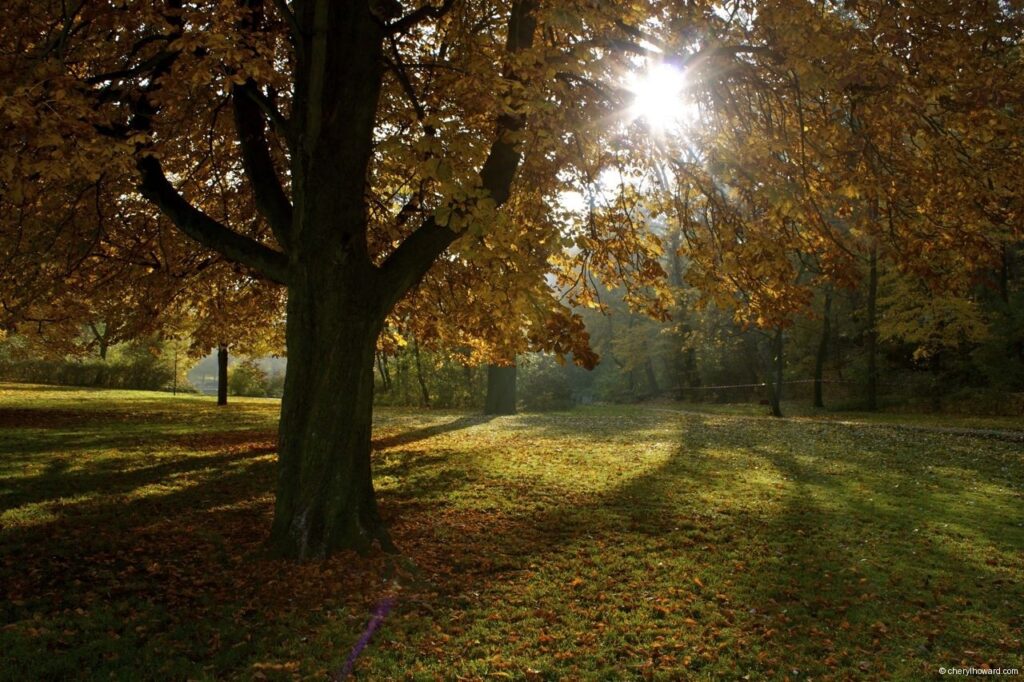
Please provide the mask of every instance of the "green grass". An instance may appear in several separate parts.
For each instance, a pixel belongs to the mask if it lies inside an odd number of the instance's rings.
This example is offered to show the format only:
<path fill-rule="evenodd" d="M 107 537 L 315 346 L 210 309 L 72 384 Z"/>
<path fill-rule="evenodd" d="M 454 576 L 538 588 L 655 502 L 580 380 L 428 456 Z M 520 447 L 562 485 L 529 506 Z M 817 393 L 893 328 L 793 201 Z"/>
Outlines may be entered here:
<path fill-rule="evenodd" d="M 355 668 L 359 679 L 930 679 L 941 666 L 1024 667 L 1024 458 L 1019 441 L 811 419 L 769 420 L 738 414 L 679 413 L 669 407 L 605 407 L 492 419 L 449 412 L 377 411 L 375 469 L 382 509 L 401 548 L 416 566 L 345 554 L 321 563 L 296 564 L 267 557 L 262 548 L 273 508 L 275 401 L 237 400 L 225 409 L 193 396 L 0 385 L 0 584 L 3 588 L 0 679 L 324 679 L 340 669 L 379 600 L 391 594 L 397 602 Z"/>

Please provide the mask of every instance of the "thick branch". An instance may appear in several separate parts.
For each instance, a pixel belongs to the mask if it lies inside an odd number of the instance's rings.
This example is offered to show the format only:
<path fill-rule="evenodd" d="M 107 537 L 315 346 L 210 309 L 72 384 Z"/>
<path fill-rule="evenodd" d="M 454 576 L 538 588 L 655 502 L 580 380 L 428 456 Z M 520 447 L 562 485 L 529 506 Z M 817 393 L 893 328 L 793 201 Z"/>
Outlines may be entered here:
<path fill-rule="evenodd" d="M 439 225 L 432 216 L 412 234 L 404 240 L 382 265 L 389 305 L 393 304 L 418 283 L 439 255 L 457 238 L 458 234 L 446 226 Z M 525 126 L 525 115 L 502 114 L 497 119 L 495 139 L 480 172 L 480 184 L 499 208 L 510 196 L 513 181 L 522 156 L 514 135 Z M 520 0 L 513 7 L 509 22 L 509 31 L 506 48 L 511 54 L 529 48 L 533 45 L 536 21 L 532 14 L 536 4 L 535 0 Z"/>
<path fill-rule="evenodd" d="M 386 296 L 385 305 L 389 308 L 396 303 L 411 289 L 416 286 L 436 259 L 460 235 L 446 226 L 439 225 L 432 215 L 401 243 L 399 247 L 386 259 L 382 266 L 382 272 L 384 276 Z"/>
<path fill-rule="evenodd" d="M 150 155 L 138 159 L 138 166 L 142 179 L 139 189 L 143 196 L 155 204 L 181 231 L 202 244 L 250 268 L 267 279 L 283 284 L 287 282 L 287 257 L 282 253 L 274 250 L 257 241 L 233 231 L 212 218 L 186 201 L 167 179 L 159 161 Z"/>
<path fill-rule="evenodd" d="M 269 122 L 275 133 L 279 136 L 291 147 L 293 139 L 293 129 L 291 120 L 282 114 L 272 99 L 256 87 L 246 88 L 245 93 L 260 109 Z"/>
<path fill-rule="evenodd" d="M 279 244 L 285 250 L 289 249 L 292 220 L 292 206 L 281 185 L 270 154 L 265 133 L 265 122 L 261 110 L 247 91 L 255 89 L 255 85 L 250 82 L 243 85 L 235 85 L 233 94 L 235 123 L 241 147 L 245 171 L 253 187 L 257 208 L 266 218 Z"/>

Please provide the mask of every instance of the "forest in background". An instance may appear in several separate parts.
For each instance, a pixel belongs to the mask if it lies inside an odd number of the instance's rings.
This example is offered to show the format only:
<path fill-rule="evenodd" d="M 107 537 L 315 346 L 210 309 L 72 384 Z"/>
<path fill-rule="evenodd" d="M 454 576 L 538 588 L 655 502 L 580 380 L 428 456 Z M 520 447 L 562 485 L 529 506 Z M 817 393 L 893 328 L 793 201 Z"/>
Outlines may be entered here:
<path fill-rule="evenodd" d="M 700 293 L 676 280 L 671 319 L 662 321 L 629 309 L 621 289 L 603 292 L 604 311 L 580 310 L 601 363 L 591 371 L 542 353 L 525 353 L 517 357 L 517 403 L 527 411 L 559 410 L 596 402 L 627 403 L 650 400 L 721 403 L 767 403 L 777 355 L 771 334 L 736 321 L 730 311 L 694 305 Z M 987 274 L 965 296 L 935 295 L 888 263 L 879 264 L 878 289 L 877 394 L 882 410 L 1014 416 L 1024 414 L 1024 274 L 1019 249 L 1007 248 L 1000 268 Z M 216 392 L 216 353 L 197 360 L 196 345 L 162 334 L 105 346 L 94 329 L 86 327 L 74 345 L 56 354 L 20 335 L 0 341 L 0 380 L 115 388 Z M 808 312 L 783 332 L 781 399 L 836 410 L 863 410 L 868 404 L 869 341 L 867 271 L 859 288 L 818 290 Z M 487 366 L 474 366 L 460 349 L 422 348 L 414 337 L 375 358 L 376 402 L 381 405 L 482 409 L 487 389 Z M 285 358 L 250 355 L 230 357 L 229 395 L 278 398 L 283 393 Z M 679 263 L 665 262 L 668 272 L 685 267 Z"/>

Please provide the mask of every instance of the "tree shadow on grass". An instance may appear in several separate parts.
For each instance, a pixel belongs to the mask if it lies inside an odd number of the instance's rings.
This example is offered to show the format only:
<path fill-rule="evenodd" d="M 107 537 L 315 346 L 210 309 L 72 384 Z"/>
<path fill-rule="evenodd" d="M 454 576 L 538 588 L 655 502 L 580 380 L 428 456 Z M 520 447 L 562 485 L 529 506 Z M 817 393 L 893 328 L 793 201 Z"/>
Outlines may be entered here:
<path fill-rule="evenodd" d="M 306 634 L 327 620 L 339 619 L 356 632 L 368 603 L 380 590 L 381 562 L 342 555 L 324 563 L 299 564 L 272 558 L 263 550 L 272 511 L 276 463 L 264 447 L 235 452 L 191 454 L 169 463 L 124 474 L 91 472 L 87 480 L 63 481 L 64 485 L 94 485 L 107 476 L 116 481 L 111 492 L 70 506 L 57 506 L 54 520 L 6 527 L 0 535 L 0 583 L 5 597 L 0 605 L 0 647 L 5 653 L 0 680 L 47 679 L 219 679 L 230 676 L 276 675 L 273 664 L 263 672 L 257 666 L 271 658 L 308 657 Z M 289 664 L 276 673 L 291 678 Z M 69 476 L 57 466 L 50 472 L 55 476 Z"/>
<path fill-rule="evenodd" d="M 747 519 L 758 529 L 755 538 L 764 555 L 756 570 L 742 570 L 732 579 L 738 604 L 755 609 L 763 632 L 773 631 L 774 645 L 760 644 L 766 658 L 750 662 L 789 669 L 789 651 L 794 645 L 804 653 L 798 669 L 801 676 L 867 675 L 878 678 L 912 679 L 933 676 L 940 666 L 1002 666 L 1018 664 L 1023 620 L 1010 604 L 1024 601 L 1024 592 L 1005 561 L 1024 546 L 1024 538 L 1018 533 L 1015 540 L 991 533 L 993 516 L 1007 512 L 980 508 L 968 518 L 935 504 L 934 493 L 902 492 L 887 478 L 871 485 L 872 465 L 849 469 L 844 476 L 827 474 L 835 462 L 803 456 L 794 452 L 753 448 L 753 453 L 769 462 L 794 484 L 778 498 L 779 512 Z M 956 522 L 969 526 L 972 532 L 986 539 L 966 553 L 954 536 L 941 532 L 940 527 Z M 849 485 L 845 477 L 853 477 L 866 486 Z M 903 491 L 915 481 L 906 476 Z M 845 457 L 856 465 L 855 454 Z"/>
<path fill-rule="evenodd" d="M 375 438 L 372 444 L 374 449 L 380 450 L 409 445 L 416 442 L 440 435 L 463 429 L 488 423 L 494 419 L 494 415 L 484 415 L 466 415 L 451 421 L 379 438 Z"/>
<path fill-rule="evenodd" d="M 462 465 L 457 447 L 394 450 L 375 454 L 377 477 L 395 480 L 382 494 L 382 510 L 394 523 L 394 537 L 435 587 L 408 591 L 363 659 L 391 658 L 398 672 L 426 662 L 453 675 L 520 638 L 518 661 L 563 677 L 642 677 L 644 670 L 670 678 L 774 677 L 792 671 L 844 678 L 918 672 L 925 663 L 949 664 L 968 643 L 993 663 L 1020 634 L 1019 585 L 992 586 L 1004 573 L 933 539 L 922 543 L 908 531 L 900 510 L 864 502 L 863 491 L 828 473 L 838 462 L 823 456 L 803 457 L 800 442 L 781 450 L 759 446 L 757 433 L 737 434 L 719 420 L 687 417 L 679 423 L 679 445 L 659 464 L 600 494 L 572 493 L 571 482 L 547 487 L 488 477 Z M 299 564 L 272 559 L 261 552 L 272 511 L 274 465 L 268 453 L 211 451 L 181 456 L 170 470 L 151 467 L 115 484 L 123 492 L 90 500 L 50 522 L 4 530 L 0 562 L 5 592 L 3 647 L 8 653 L 0 679 L 58 678 L 82 675 L 139 679 L 323 676 L 339 667 L 382 591 L 380 557 L 356 560 L 346 553 L 321 563 Z M 593 638 L 583 668 L 575 671 L 554 654 L 577 649 L 577 643 L 526 640 L 561 627 Z M 870 483 L 870 495 L 899 496 L 883 488 L 898 473 L 866 479 L 876 462 L 830 449 L 832 458 L 848 458 L 846 477 Z M 511 503 L 497 510 L 440 497 L 443 492 L 472 494 L 490 486 Z M 49 473 L 55 485 L 73 482 L 58 458 Z M 882 657 L 905 657 L 906 669 L 882 669 Z M 541 438 L 580 432 L 565 424 L 541 432 Z M 429 427 L 403 445 L 453 430 Z M 435 624 L 453 638 L 434 647 Z M 103 476 L 95 470 L 86 487 L 101 490 Z M 162 491 L 160 484 L 179 480 L 179 487 Z"/>
<path fill-rule="evenodd" d="M 349 641 L 364 625 L 364 614 L 382 589 L 383 557 L 356 560 L 346 553 L 321 563 L 298 564 L 272 558 L 263 549 L 272 514 L 275 465 L 270 434 L 249 431 L 179 436 L 182 453 L 162 454 L 158 463 L 139 467 L 135 456 L 117 456 L 90 463 L 57 448 L 44 450 L 30 461 L 46 461 L 41 474 L 14 483 L 0 498 L 8 508 L 51 502 L 49 515 L 21 518 L 3 530 L 0 552 L 0 578 L 5 598 L 0 612 L 7 627 L 0 629 L 0 647 L 7 652 L 0 679 L 60 679 L 82 675 L 131 679 L 177 679 L 259 675 L 294 677 L 296 666 L 286 661 L 278 668 L 267 659 L 303 658 L 303 676 L 323 677 L 345 653 Z M 455 489 L 466 474 L 454 467 L 420 476 L 408 466 L 413 451 L 394 449 L 487 421 L 485 417 L 471 417 L 379 440 L 375 445 L 393 449 L 374 455 L 381 475 L 412 482 L 422 497 Z M 331 620 L 330 637 L 318 654 L 309 653 L 308 633 L 321 627 Z M 78 434 L 110 448 L 121 439 L 92 431 Z M 148 432 L 154 443 L 164 438 Z"/>
<path fill-rule="evenodd" d="M 798 441 L 781 450 L 755 447 L 756 434 L 732 434 L 726 421 L 688 418 L 682 427 L 683 444 L 663 464 L 603 494 L 493 515 L 446 509 L 429 529 L 413 527 L 399 514 L 397 539 L 441 586 L 427 611 L 433 621 L 457 621 L 491 599 L 504 605 L 508 637 L 523 631 L 543 632 L 565 615 L 582 612 L 603 625 L 597 653 L 615 655 L 615 662 L 593 663 L 589 675 L 636 673 L 656 659 L 678 665 L 680 657 L 665 656 L 666 642 L 681 641 L 690 663 L 664 669 L 666 675 L 724 677 L 743 676 L 920 677 L 952 663 L 1018 665 L 1023 618 L 1015 607 L 1024 596 L 1010 569 L 1021 570 L 1010 558 L 1024 543 L 1019 534 L 1002 540 L 988 532 L 993 507 L 961 520 L 993 547 L 972 556 L 938 536 L 915 533 L 911 525 L 952 521 L 952 516 L 937 516 L 937 491 L 915 491 L 927 503 L 915 517 L 897 503 L 906 494 L 889 486 L 893 477 L 911 479 L 903 464 L 879 477 L 873 468 L 887 469 L 877 454 L 827 451 L 807 460 Z M 580 674 L 559 662 L 543 639 L 525 654 L 533 667 L 548 668 L 554 676 Z M 467 660 L 439 652 L 438 667 L 467 672 Z M 640 626 L 633 613 L 656 603 L 656 613 Z M 848 461 L 843 477 L 833 475 L 834 457 Z M 502 647 L 498 643 L 478 650 L 482 658 Z M 618 592 L 619 605 L 608 609 L 608 593 Z M 401 650 L 388 649 L 386 656 L 401 656 Z M 986 563 L 983 554 L 995 555 L 994 563 Z M 723 443 L 733 452 L 722 457 Z M 498 622 L 483 627 L 500 630 Z"/>
<path fill-rule="evenodd" d="M 64 498 L 97 495 L 123 495 L 143 486 L 162 484 L 173 478 L 225 467 L 234 463 L 275 452 L 277 447 L 272 435 L 265 432 L 237 431 L 199 436 L 179 436 L 163 439 L 164 446 L 186 448 L 190 451 L 178 456 L 162 456 L 158 463 L 138 466 L 139 457 L 129 455 L 110 457 L 93 462 L 73 455 L 55 454 L 49 460 L 41 473 L 31 477 L 8 477 L 0 494 L 0 512 L 31 504 Z M 107 449 L 113 447 L 110 440 L 100 440 L 97 448 Z M 214 455 L 200 454 L 226 449 L 230 451 Z"/>

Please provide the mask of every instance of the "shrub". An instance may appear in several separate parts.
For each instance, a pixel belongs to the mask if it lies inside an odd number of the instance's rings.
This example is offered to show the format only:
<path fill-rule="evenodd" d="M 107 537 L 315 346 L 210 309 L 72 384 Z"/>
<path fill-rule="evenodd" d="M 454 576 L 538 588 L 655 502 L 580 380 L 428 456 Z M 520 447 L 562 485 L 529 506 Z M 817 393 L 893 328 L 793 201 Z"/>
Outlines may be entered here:
<path fill-rule="evenodd" d="M 265 371 L 253 359 L 246 359 L 229 369 L 228 390 L 232 395 L 252 397 L 266 397 L 268 393 L 268 377 Z"/>

